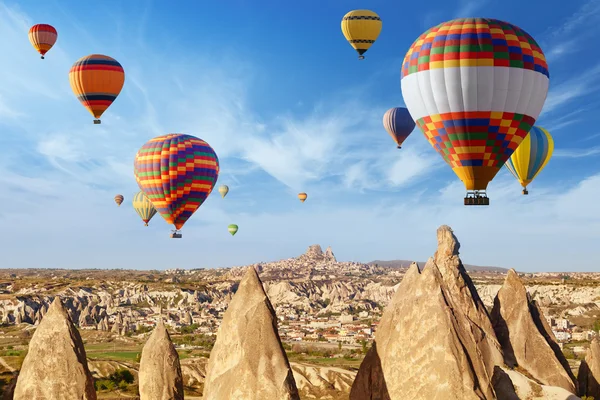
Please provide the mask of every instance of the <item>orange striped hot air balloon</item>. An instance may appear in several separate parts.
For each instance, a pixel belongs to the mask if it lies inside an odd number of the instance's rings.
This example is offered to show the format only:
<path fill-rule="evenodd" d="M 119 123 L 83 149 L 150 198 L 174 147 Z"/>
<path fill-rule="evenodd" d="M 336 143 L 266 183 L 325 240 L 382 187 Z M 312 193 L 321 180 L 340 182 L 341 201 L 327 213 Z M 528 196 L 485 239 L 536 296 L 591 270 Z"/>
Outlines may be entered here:
<path fill-rule="evenodd" d="M 93 54 L 81 58 L 74 63 L 69 73 L 69 79 L 73 92 L 88 111 L 95 117 L 94 124 L 101 124 L 100 117 L 114 101 L 119 94 L 124 84 L 125 75 L 124 70 L 119 62 L 109 56 L 97 54 Z"/>
<path fill-rule="evenodd" d="M 304 202 L 307 198 L 307 194 L 303 192 L 298 194 L 298 199 L 302 202 Z"/>
<path fill-rule="evenodd" d="M 120 206 L 124 200 L 124 196 L 120 194 L 117 194 L 114 198 L 115 201 L 118 206 Z"/>
<path fill-rule="evenodd" d="M 53 47 L 57 40 L 57 33 L 56 29 L 52 26 L 47 24 L 36 24 L 30 28 L 28 35 L 30 41 L 33 46 L 41 55 L 41 59 L 44 59 L 44 55 Z"/>

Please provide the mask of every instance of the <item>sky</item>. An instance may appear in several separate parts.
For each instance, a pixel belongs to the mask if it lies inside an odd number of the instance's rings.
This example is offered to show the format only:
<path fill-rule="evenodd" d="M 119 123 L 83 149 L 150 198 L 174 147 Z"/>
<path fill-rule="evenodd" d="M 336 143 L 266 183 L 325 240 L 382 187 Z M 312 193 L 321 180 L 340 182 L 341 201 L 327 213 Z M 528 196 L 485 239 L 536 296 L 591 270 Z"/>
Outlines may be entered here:
<path fill-rule="evenodd" d="M 359 261 L 402 259 L 423 261 L 435 253 L 437 227 L 450 224 L 461 243 L 461 259 L 470 264 L 515 268 L 521 271 L 600 271 L 600 215 L 596 203 L 600 197 L 600 131 L 596 116 L 600 111 L 600 58 L 596 38 L 600 33 L 600 2 L 593 0 L 558 1 L 431 0 L 424 2 L 309 0 L 298 2 L 231 0 L 224 2 L 175 2 L 106 0 L 92 3 L 51 0 L 31 2 L 0 2 L 0 49 L 3 59 L 0 81 L 0 244 L 0 268 L 124 268 L 147 269 L 230 267 L 298 256 L 311 244 L 331 246 L 338 260 Z M 538 124 L 552 133 L 556 145 L 553 157 L 522 197 L 520 185 L 504 167 L 488 187 L 490 207 L 464 207 L 464 186 L 416 128 L 399 151 L 382 126 L 382 115 L 388 108 L 404 106 L 400 86 L 401 61 L 416 37 L 436 24 L 459 17 L 484 17 L 502 19 L 523 28 L 539 42 L 549 62 L 550 90 Z M 138 188 L 133 173 L 133 159 L 138 149 L 150 138 L 168 133 L 187 133 L 207 141 L 219 156 L 221 171 L 217 184 L 227 184 L 231 192 L 222 200 L 216 189 L 182 229 L 183 239 L 169 239 L 171 227 L 157 214 L 146 228 L 130 204 Z M 76 59 L 95 52 L 117 58 L 126 72 L 124 89 L 97 126 L 71 90 L 67 73 Z M 341 33 L 340 20 L 347 11 L 364 8 L 377 12 L 383 21 L 382 33 L 361 62 Z M 58 29 L 58 42 L 42 61 L 27 39 L 28 28 L 37 23 L 49 23 Z M 233 238 L 226 227 L 234 222 L 240 229 Z M 120 208 L 112 198 L 119 193 L 126 197 Z M 297 200 L 297 192 L 309 193 L 305 204 Z"/>

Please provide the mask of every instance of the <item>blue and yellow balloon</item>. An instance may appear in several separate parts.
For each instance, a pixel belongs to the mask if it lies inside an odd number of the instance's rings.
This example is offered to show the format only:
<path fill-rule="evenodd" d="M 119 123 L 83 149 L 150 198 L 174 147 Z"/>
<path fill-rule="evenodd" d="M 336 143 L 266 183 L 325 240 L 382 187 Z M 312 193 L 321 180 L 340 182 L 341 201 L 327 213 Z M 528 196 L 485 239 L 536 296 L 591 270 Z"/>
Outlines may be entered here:
<path fill-rule="evenodd" d="M 527 187 L 548 163 L 552 155 L 554 148 L 554 142 L 552 137 L 547 130 L 538 126 L 533 126 L 530 131 L 506 163 L 505 166 L 519 182 L 523 188 L 522 194 L 527 196 L 528 192 Z"/>

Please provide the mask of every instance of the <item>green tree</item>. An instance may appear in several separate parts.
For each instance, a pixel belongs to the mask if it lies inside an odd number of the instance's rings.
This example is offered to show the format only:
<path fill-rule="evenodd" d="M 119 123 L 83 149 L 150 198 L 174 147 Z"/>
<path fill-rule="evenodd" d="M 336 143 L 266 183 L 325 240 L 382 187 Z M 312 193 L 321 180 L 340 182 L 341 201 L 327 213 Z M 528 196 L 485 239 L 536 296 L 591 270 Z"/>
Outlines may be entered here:
<path fill-rule="evenodd" d="M 593 325 L 593 330 L 597 332 L 598 333 L 600 333 L 600 320 L 596 320 Z"/>
<path fill-rule="evenodd" d="M 361 340 L 362 349 L 362 353 L 365 354 L 366 354 L 367 350 L 367 341 L 363 339 L 364 340 Z"/>

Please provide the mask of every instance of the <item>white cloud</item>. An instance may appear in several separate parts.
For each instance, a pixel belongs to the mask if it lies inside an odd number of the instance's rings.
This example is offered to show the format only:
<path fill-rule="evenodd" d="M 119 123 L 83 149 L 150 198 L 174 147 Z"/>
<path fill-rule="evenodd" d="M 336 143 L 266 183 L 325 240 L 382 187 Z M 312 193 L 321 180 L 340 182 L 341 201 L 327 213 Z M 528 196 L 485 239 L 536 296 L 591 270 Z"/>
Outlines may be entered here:
<path fill-rule="evenodd" d="M 599 63 L 569 79 L 561 82 L 557 85 L 552 85 L 544 105 L 541 115 L 553 112 L 561 106 L 574 100 L 581 99 L 584 95 L 596 92 L 600 86 L 600 63 Z"/>
<path fill-rule="evenodd" d="M 459 7 L 454 14 L 453 18 L 470 18 L 474 17 L 474 13 L 484 7 L 488 2 L 488 0 L 459 0 Z"/>
<path fill-rule="evenodd" d="M 600 146 L 595 146 L 597 147 L 593 147 L 574 149 L 556 149 L 553 154 L 553 157 L 574 158 L 579 158 L 592 156 L 600 154 Z"/>

